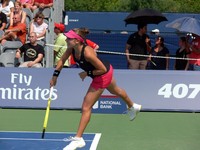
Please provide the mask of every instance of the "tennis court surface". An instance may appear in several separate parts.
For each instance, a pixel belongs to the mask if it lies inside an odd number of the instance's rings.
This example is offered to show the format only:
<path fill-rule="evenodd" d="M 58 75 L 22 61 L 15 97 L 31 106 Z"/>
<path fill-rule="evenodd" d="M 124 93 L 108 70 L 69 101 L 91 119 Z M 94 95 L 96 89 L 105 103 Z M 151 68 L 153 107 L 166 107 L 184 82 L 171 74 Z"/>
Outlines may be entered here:
<path fill-rule="evenodd" d="M 49 132 L 45 133 L 45 138 L 43 139 L 41 139 L 41 133 L 39 132 L 21 132 L 17 131 L 12 132 L 10 131 L 8 132 L 4 131 L 0 131 L 0 150 L 62 150 L 70 141 L 67 140 L 66 137 L 74 136 L 75 133 L 71 133 L 53 132 Z M 100 139 L 101 135 L 100 133 L 95 134 L 89 133 L 91 134 L 84 134 L 83 137 L 85 139 L 86 145 L 85 147 L 80 149 L 81 150 L 96 150 L 98 143 Z"/>
<path fill-rule="evenodd" d="M 91 120 L 85 132 L 84 136 L 87 146 L 79 150 L 199 150 L 200 146 L 200 113 L 167 112 L 141 112 L 134 121 L 131 122 L 126 114 L 92 114 Z M 78 126 L 81 115 L 80 110 L 51 110 L 50 112 L 48 124 L 46 131 L 44 140 L 41 139 L 45 110 L 25 109 L 0 109 L 0 131 L 5 131 L 0 133 L 0 150 L 53 150 L 61 150 L 69 142 L 63 141 L 63 139 L 75 134 Z M 94 141 L 96 133 L 101 133 L 100 140 L 95 144 L 97 148 L 91 149 L 91 146 Z"/>

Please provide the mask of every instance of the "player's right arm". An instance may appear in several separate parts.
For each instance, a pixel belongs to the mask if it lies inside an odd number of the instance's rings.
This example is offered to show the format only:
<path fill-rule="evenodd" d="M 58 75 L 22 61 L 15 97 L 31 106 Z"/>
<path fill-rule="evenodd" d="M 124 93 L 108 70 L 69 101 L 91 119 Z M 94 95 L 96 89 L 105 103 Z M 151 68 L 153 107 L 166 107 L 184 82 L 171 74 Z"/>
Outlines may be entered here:
<path fill-rule="evenodd" d="M 55 70 L 57 70 L 61 71 L 64 65 L 66 60 L 68 59 L 72 52 L 72 49 L 67 48 L 67 49 L 58 62 Z"/>
<path fill-rule="evenodd" d="M 51 80 L 50 81 L 50 87 L 55 86 L 57 82 L 57 79 L 63 67 L 66 60 L 68 59 L 72 52 L 72 51 L 73 50 L 68 48 L 62 56 L 58 62 L 54 72 Z"/>

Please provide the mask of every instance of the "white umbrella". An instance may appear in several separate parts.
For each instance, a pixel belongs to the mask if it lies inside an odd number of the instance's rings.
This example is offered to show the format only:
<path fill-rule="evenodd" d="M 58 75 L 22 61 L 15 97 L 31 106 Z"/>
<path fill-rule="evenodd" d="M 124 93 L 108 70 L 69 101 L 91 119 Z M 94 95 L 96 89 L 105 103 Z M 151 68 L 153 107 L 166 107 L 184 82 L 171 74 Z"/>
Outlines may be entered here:
<path fill-rule="evenodd" d="M 187 32 L 195 34 L 200 36 L 200 20 L 190 17 L 181 17 L 183 18 L 179 18 L 170 23 L 169 23 L 165 26 L 167 27 L 176 29 L 181 32 Z"/>

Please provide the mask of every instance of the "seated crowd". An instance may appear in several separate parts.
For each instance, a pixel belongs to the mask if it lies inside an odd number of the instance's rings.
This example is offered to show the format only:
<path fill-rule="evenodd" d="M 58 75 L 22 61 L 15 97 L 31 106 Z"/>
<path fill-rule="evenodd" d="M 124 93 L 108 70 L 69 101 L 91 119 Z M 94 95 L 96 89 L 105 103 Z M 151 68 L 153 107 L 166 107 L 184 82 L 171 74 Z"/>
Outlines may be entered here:
<path fill-rule="evenodd" d="M 42 11 L 46 8 L 51 8 L 53 5 L 53 0 L 3 0 L 1 1 L 0 2 L 0 47 L 2 47 L 6 42 L 7 41 L 11 42 L 10 41 L 14 42 L 17 41 L 22 43 L 22 47 L 17 47 L 15 51 L 20 52 L 20 55 L 25 52 L 24 48 L 25 48 L 29 47 L 25 44 L 29 43 L 33 47 L 37 45 L 39 45 L 40 49 L 41 55 L 37 53 L 30 52 L 30 55 L 36 55 L 35 57 L 36 61 L 37 62 L 41 63 L 44 56 L 44 50 L 46 34 L 48 27 L 48 21 L 45 21 L 45 17 Z M 28 15 L 26 9 L 31 13 L 31 21 L 28 17 Z M 28 64 L 27 67 L 33 66 L 37 67 L 41 65 L 38 65 Z M 24 62 L 27 59 L 24 55 Z M 19 58 L 20 58 L 19 54 L 15 56 Z M 38 61 L 36 56 L 39 56 Z M 41 45 L 43 48 L 40 47 Z M 23 49 L 23 51 L 19 51 L 22 50 Z M 29 19 L 30 21 L 27 20 Z"/>
<path fill-rule="evenodd" d="M 26 53 L 26 48 L 30 48 L 34 50 L 36 46 L 41 48 L 39 51 L 29 51 L 29 56 L 23 56 L 24 61 L 33 61 L 33 62 L 25 64 L 20 67 L 43 67 L 42 64 L 44 56 L 44 50 L 46 34 L 48 27 L 48 17 L 45 22 L 45 17 L 43 11 L 53 6 L 53 0 L 1 0 L 0 3 L 0 56 L 2 52 L 1 47 L 6 45 L 6 41 L 21 42 L 22 46 L 15 49 L 17 52 L 16 58 L 21 58 L 21 55 Z M 200 36 L 192 34 L 192 41 L 188 44 L 188 36 L 179 38 L 179 48 L 177 49 L 175 57 L 177 58 L 174 63 L 174 70 L 200 70 Z M 151 46 L 151 42 L 149 45 L 150 37 L 143 39 L 142 44 L 145 43 L 143 46 L 147 49 L 149 57 L 144 59 L 145 65 L 140 69 L 157 70 L 169 70 L 169 51 L 165 44 L 164 39 L 162 36 L 157 35 L 154 46 Z M 62 55 L 66 48 L 60 49 L 59 45 L 60 46 L 66 47 L 66 40 L 64 35 L 63 37 L 64 28 L 64 24 L 55 24 L 54 32 L 57 36 L 54 44 L 59 46 L 54 47 L 55 67 L 57 64 L 57 62 Z M 127 58 L 129 69 L 139 69 L 136 65 L 140 66 L 139 63 L 135 63 L 131 64 L 131 62 L 141 62 L 136 59 L 131 56 Z M 128 48 L 132 45 L 137 47 L 139 42 L 134 43 L 136 39 L 131 39 L 132 36 L 130 36 L 127 42 L 126 48 L 127 46 L 128 51 L 135 48 Z M 66 67 L 78 67 L 71 56 L 65 66 Z M 146 25 L 142 25 L 144 26 L 139 27 L 138 33 L 141 32 L 146 31 Z M 31 14 L 31 18 L 30 22 L 26 20 L 30 20 L 29 15 L 26 10 L 28 9 Z M 90 46 L 95 44 L 89 44 L 88 39 L 87 38 L 86 43 Z M 33 54 L 34 61 L 32 58 L 27 58 Z M 39 62 L 42 65 L 38 65 Z M 96 48 L 93 49 L 98 49 L 98 47 Z M 133 42 L 134 44 L 130 43 Z"/>

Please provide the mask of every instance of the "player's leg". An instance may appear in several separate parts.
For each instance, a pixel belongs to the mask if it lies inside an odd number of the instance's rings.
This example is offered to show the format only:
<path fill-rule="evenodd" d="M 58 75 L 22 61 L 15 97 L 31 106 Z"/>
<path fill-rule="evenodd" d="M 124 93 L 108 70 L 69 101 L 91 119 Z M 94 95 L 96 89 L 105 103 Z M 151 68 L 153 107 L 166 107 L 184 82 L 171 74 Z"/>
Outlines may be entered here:
<path fill-rule="evenodd" d="M 98 99 L 102 93 L 103 93 L 104 89 L 98 89 L 96 90 L 90 86 L 86 95 L 84 98 L 84 100 L 82 106 L 82 114 L 79 125 L 78 130 L 76 136 L 71 139 L 72 140 L 69 145 L 68 145 L 62 150 L 75 150 L 76 148 L 80 148 L 85 146 L 85 142 L 83 138 L 82 139 L 82 135 L 90 120 L 91 115 L 92 107 Z"/>
<path fill-rule="evenodd" d="M 124 100 L 128 106 L 129 108 L 133 106 L 133 102 L 131 100 L 128 96 L 125 90 L 117 86 L 115 78 L 113 76 L 111 83 L 107 88 L 107 89 L 110 93 L 118 96 Z"/>
<path fill-rule="evenodd" d="M 79 125 L 78 131 L 76 136 L 78 137 L 82 137 L 82 135 L 87 125 L 90 120 L 91 115 L 92 107 L 101 95 L 103 93 L 104 89 L 100 89 L 100 88 L 96 90 L 90 86 L 90 87 L 85 97 L 84 96 L 84 100 L 82 106 L 82 115 Z"/>
<path fill-rule="evenodd" d="M 141 109 L 141 105 L 135 103 L 130 99 L 125 90 L 121 88 L 118 86 L 117 86 L 115 78 L 113 77 L 111 82 L 109 86 L 108 85 L 107 89 L 110 93 L 118 96 L 123 99 L 128 106 L 128 110 L 130 117 L 131 122 L 133 120 L 134 120 L 137 114 Z"/>

